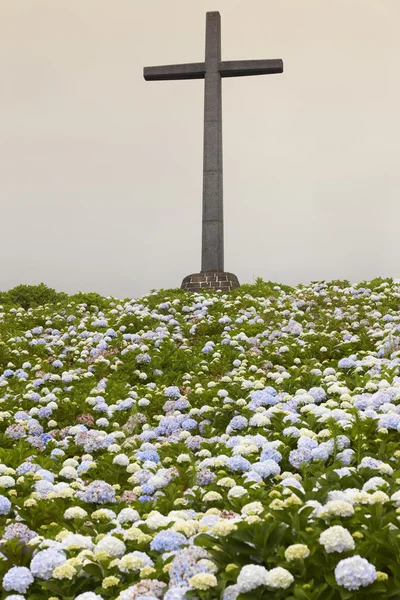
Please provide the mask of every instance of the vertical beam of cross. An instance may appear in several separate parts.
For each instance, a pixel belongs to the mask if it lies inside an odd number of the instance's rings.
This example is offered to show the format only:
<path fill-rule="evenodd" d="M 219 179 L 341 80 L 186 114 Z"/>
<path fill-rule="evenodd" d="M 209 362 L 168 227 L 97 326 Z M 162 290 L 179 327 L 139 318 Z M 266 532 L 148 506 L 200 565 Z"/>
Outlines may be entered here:
<path fill-rule="evenodd" d="M 221 61 L 221 21 L 219 12 L 207 12 L 206 17 L 206 35 L 205 62 L 201 63 L 170 65 L 144 68 L 144 78 L 148 81 L 162 80 L 205 79 L 204 94 L 204 134 L 203 157 L 203 202 L 201 271 L 224 271 L 223 189 L 222 125 L 222 91 L 221 78 L 279 73 L 283 73 L 283 63 L 281 59 L 265 60 Z"/>
<path fill-rule="evenodd" d="M 203 159 L 203 194 L 201 271 L 224 271 L 224 238 L 223 215 L 223 168 L 222 145 L 222 89 L 219 67 L 221 59 L 221 21 L 219 12 L 209 12 L 206 16 L 205 78 L 204 93 L 204 136 Z"/>

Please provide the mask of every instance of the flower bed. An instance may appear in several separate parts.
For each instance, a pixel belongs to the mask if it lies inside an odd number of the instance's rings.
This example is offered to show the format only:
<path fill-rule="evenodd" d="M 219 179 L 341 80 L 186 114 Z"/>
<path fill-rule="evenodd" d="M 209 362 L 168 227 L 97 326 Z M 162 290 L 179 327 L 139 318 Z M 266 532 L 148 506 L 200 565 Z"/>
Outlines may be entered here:
<path fill-rule="evenodd" d="M 101 307 L 76 297 L 34 308 L 0 305 L 0 578 L 4 599 L 13 600 L 65 599 L 70 600 L 292 599 L 309 600 L 400 598 L 400 360 L 400 287 L 392 280 L 378 280 L 353 286 L 346 282 L 320 282 L 294 288 L 257 281 L 256 286 L 244 286 L 228 294 L 217 293 L 191 294 L 176 290 L 157 292 L 136 300 L 101 299 Z"/>

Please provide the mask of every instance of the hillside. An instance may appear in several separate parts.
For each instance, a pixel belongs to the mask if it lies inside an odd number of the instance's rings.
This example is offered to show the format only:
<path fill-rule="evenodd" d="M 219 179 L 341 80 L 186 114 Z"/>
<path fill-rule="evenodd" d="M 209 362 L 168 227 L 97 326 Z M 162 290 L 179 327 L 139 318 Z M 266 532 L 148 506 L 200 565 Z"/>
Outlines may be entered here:
<path fill-rule="evenodd" d="M 191 294 L 178 290 L 162 290 L 138 299 L 103 298 L 97 294 L 60 295 L 44 286 L 22 286 L 0 294 L 0 584 L 7 600 L 76 600 L 287 599 L 314 600 L 400 598 L 400 283 L 379 279 L 354 285 L 346 281 L 318 282 L 294 288 L 257 279 L 255 286 L 245 285 L 228 294 L 217 293 Z"/>

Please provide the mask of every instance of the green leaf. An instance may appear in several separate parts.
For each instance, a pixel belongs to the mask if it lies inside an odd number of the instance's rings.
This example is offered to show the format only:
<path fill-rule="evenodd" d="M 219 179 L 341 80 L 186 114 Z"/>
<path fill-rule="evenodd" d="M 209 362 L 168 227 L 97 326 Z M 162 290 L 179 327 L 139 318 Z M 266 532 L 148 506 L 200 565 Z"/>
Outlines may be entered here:
<path fill-rule="evenodd" d="M 102 570 L 100 566 L 94 563 L 87 563 L 83 568 L 84 571 L 96 578 L 101 579 L 103 578 L 103 575 Z"/>
<path fill-rule="evenodd" d="M 63 591 L 63 588 L 58 584 L 53 581 L 48 581 L 44 582 L 41 582 L 41 587 L 52 592 L 59 596 L 64 597 L 65 597 L 65 588 Z"/>

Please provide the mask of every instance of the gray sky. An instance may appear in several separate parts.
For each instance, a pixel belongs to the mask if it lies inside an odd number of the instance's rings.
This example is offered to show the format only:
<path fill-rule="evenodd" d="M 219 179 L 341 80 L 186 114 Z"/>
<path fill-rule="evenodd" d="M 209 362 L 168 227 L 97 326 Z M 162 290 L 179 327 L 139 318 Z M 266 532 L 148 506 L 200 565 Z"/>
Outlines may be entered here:
<path fill-rule="evenodd" d="M 44 283 L 61 291 L 93 291 L 118 296 L 139 296 L 154 288 L 179 287 L 183 276 L 200 270 L 202 174 L 203 81 L 144 82 L 143 66 L 204 61 L 205 11 L 220 10 L 222 20 L 222 59 L 283 58 L 284 74 L 223 80 L 225 267 L 245 283 L 259 277 L 291 284 L 320 279 L 347 278 L 354 282 L 379 276 L 400 277 L 399 221 L 400 217 L 400 68 L 400 0 L 188 0 L 0 0 L 0 191 L 1 207 L 0 252 L 0 291 L 22 283 Z"/>

